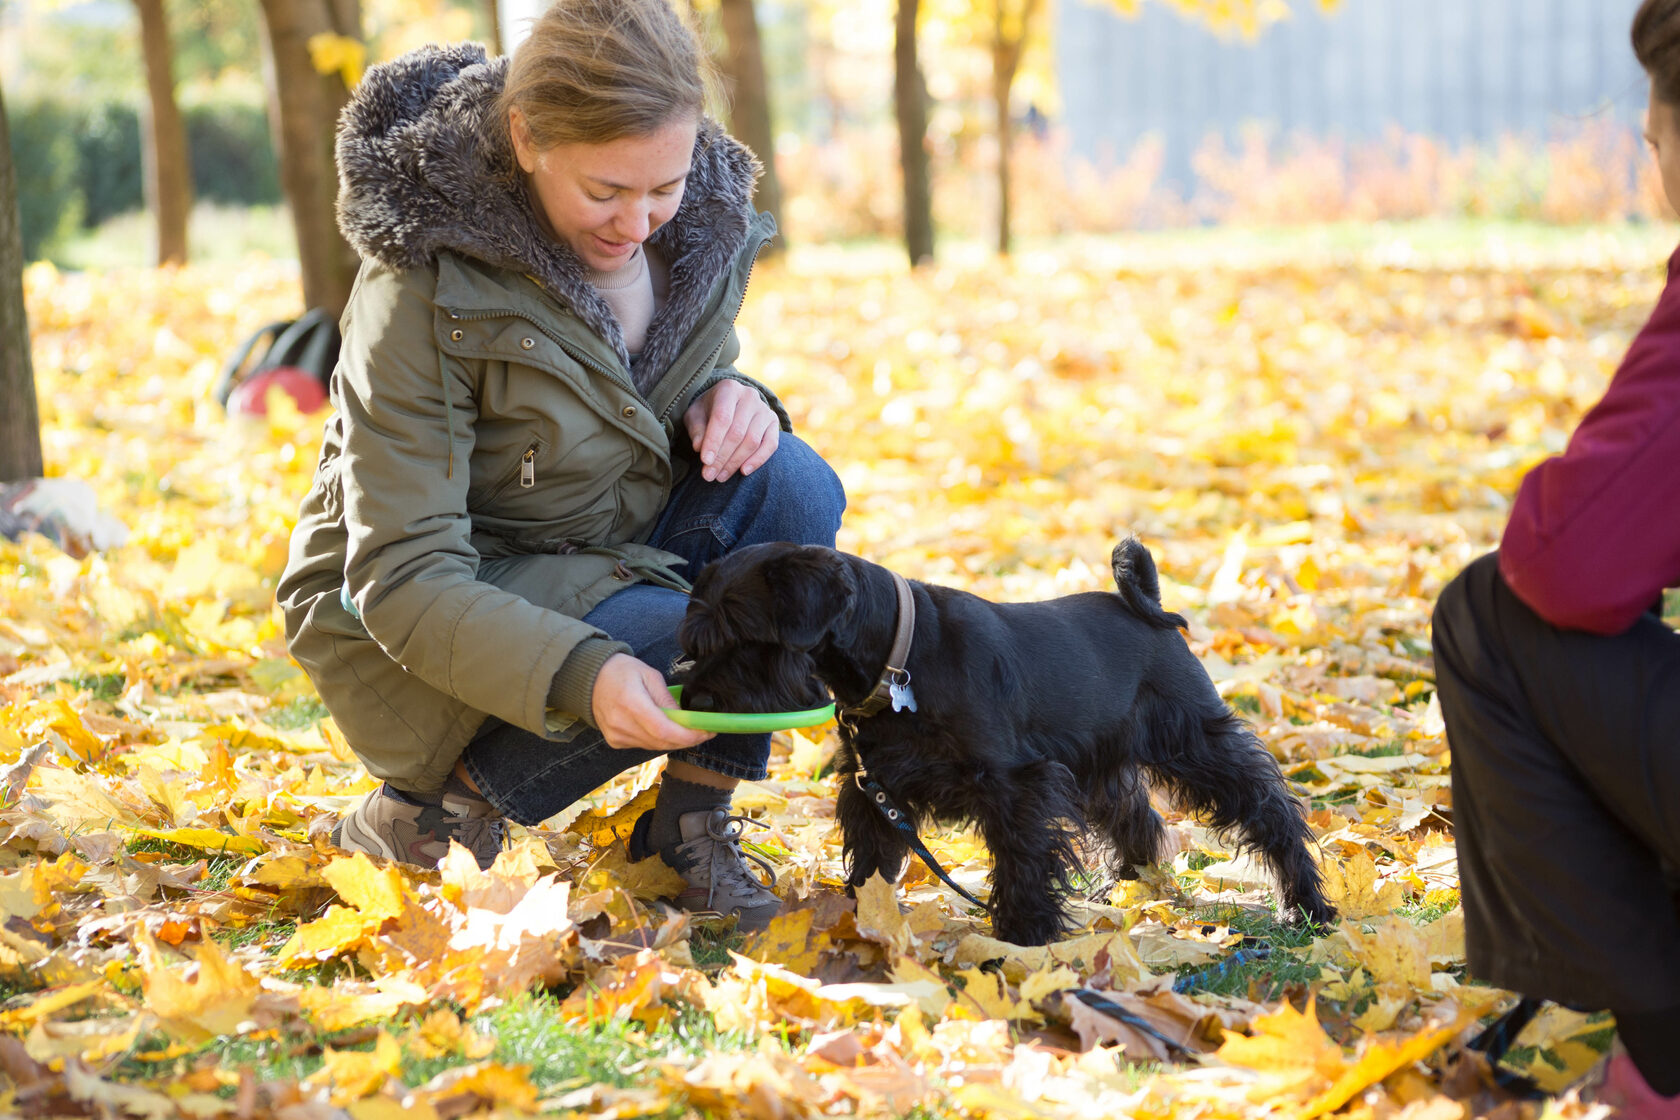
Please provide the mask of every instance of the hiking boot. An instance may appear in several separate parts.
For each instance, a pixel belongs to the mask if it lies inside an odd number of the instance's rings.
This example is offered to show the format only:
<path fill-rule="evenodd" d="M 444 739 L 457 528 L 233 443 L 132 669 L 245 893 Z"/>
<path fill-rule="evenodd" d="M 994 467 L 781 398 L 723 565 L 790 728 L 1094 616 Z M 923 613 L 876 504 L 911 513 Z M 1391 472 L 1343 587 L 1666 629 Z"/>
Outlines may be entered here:
<path fill-rule="evenodd" d="M 681 839 L 655 850 L 649 847 L 647 838 L 652 819 L 651 811 L 643 813 L 636 821 L 627 845 L 630 858 L 636 862 L 656 854 L 689 884 L 673 901 L 682 909 L 698 915 L 737 916 L 739 929 L 750 933 L 764 929 L 781 908 L 780 900 L 746 868 L 747 858 L 764 867 L 773 888 L 776 881 L 775 871 L 765 859 L 741 849 L 740 838 L 745 824 L 757 823 L 746 817 L 730 815 L 725 807 L 686 813 L 677 818 Z"/>
<path fill-rule="evenodd" d="M 490 868 L 505 841 L 505 823 L 490 802 L 452 775 L 436 801 L 398 791 L 386 783 L 370 793 L 334 827 L 330 840 L 339 847 L 421 867 L 436 868 L 447 853 L 451 839 L 461 844 L 471 852 L 482 870 Z"/>

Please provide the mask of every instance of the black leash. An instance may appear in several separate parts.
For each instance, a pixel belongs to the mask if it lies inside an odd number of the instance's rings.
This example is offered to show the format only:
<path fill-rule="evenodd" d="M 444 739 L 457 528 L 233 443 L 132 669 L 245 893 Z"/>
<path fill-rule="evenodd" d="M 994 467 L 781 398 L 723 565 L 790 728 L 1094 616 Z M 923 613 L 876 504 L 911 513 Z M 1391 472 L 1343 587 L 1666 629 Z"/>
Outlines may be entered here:
<path fill-rule="evenodd" d="M 1466 1048 L 1482 1052 L 1488 1061 L 1492 1078 L 1500 1088 L 1524 1099 L 1539 1099 L 1545 1095 L 1534 1081 L 1502 1066 L 1500 1062 L 1524 1027 L 1532 1020 L 1541 1009 L 1544 1001 L 1524 996 L 1520 1001 L 1493 1021 L 1472 1040 L 1466 1044 Z"/>
<path fill-rule="evenodd" d="M 990 913 L 990 906 L 973 895 L 954 881 L 920 839 L 909 815 L 902 810 L 875 778 L 862 769 L 854 775 L 854 781 L 893 827 L 904 834 L 912 850 L 944 883 L 973 904 Z"/>
<path fill-rule="evenodd" d="M 1097 991 L 1084 988 L 1074 988 L 1064 991 L 1064 997 L 1071 996 L 1086 1006 L 1164 1044 L 1170 1051 L 1187 1055 L 1191 1053 L 1182 1043 L 1168 1036 L 1144 1019 Z"/>
<path fill-rule="evenodd" d="M 906 665 L 913 638 L 915 619 L 914 596 L 907 580 L 895 572 L 890 572 L 895 586 L 896 606 L 895 633 L 885 666 L 871 693 L 857 704 L 841 708 L 837 716 L 843 732 L 860 762 L 863 756 L 854 738 L 858 721 L 875 715 L 890 706 L 892 711 L 917 711 L 917 706 Z M 859 769 L 854 776 L 857 786 L 871 801 L 893 827 L 904 834 L 911 849 L 945 884 L 971 903 L 990 913 L 990 907 L 954 881 L 920 839 L 911 818 L 866 769 Z"/>

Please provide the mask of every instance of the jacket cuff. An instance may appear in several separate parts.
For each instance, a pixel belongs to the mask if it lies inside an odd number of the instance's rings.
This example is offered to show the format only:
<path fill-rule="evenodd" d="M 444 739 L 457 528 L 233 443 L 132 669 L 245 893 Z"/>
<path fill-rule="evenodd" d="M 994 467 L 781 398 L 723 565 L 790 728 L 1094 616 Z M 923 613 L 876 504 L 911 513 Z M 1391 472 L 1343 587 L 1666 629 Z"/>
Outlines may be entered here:
<path fill-rule="evenodd" d="M 596 679 L 606 660 L 618 653 L 633 653 L 631 647 L 625 643 L 591 636 L 578 643 L 568 655 L 553 678 L 548 694 L 548 706 L 571 714 L 589 727 L 596 727 L 592 712 L 592 694 Z"/>

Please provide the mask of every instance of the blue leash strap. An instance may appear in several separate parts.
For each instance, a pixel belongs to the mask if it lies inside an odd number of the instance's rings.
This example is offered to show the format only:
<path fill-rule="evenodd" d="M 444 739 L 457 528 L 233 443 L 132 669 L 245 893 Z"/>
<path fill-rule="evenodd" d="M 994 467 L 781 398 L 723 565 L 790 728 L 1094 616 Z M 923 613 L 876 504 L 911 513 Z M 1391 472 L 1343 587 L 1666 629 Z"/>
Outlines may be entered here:
<path fill-rule="evenodd" d="M 1175 979 L 1172 989 L 1175 993 L 1184 994 L 1215 984 L 1235 969 L 1252 962 L 1268 958 L 1272 950 L 1270 944 L 1260 943 L 1253 947 L 1237 949 L 1217 964 L 1181 975 Z"/>
<path fill-rule="evenodd" d="M 856 783 L 891 825 L 906 836 L 909 846 L 939 879 L 965 899 L 989 913 L 990 907 L 954 881 L 920 839 L 908 814 L 903 811 L 879 783 L 865 771 L 859 770 L 854 777 Z"/>

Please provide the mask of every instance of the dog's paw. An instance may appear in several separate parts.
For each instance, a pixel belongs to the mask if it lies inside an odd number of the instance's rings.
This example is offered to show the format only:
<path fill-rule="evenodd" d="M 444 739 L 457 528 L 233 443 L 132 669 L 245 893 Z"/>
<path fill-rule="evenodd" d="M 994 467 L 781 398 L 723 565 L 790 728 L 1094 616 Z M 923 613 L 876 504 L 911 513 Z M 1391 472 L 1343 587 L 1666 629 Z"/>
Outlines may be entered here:
<path fill-rule="evenodd" d="M 1279 916 L 1281 921 L 1288 925 L 1328 930 L 1336 924 L 1339 918 L 1339 913 L 1334 907 L 1321 900 L 1314 900 L 1310 902 L 1304 901 L 1281 909 Z"/>

